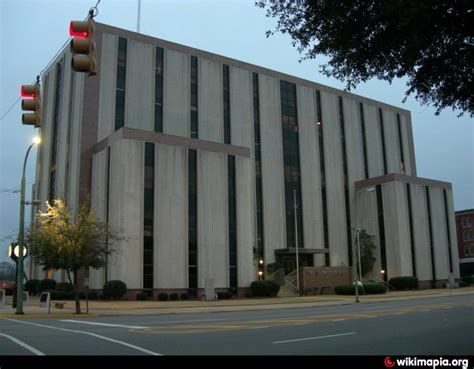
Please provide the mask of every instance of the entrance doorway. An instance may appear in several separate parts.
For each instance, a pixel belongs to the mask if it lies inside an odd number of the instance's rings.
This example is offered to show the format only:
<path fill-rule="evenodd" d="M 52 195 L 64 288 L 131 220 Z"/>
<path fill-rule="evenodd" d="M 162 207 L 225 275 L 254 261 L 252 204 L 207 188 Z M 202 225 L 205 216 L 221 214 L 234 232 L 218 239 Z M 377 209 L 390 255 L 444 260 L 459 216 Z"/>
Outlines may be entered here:
<path fill-rule="evenodd" d="M 276 254 L 276 262 L 283 266 L 285 271 L 285 275 L 289 274 L 296 269 L 296 254 Z M 299 258 L 298 262 L 300 267 L 310 267 L 314 266 L 314 254 L 299 254 Z"/>

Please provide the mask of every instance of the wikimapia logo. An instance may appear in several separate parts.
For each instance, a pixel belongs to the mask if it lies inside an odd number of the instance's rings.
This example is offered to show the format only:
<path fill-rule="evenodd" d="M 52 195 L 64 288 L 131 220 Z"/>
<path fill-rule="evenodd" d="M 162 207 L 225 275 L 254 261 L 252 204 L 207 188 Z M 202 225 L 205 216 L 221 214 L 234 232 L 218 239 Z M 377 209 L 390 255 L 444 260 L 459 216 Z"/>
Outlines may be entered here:
<path fill-rule="evenodd" d="M 469 359 L 443 359 L 442 357 L 434 359 L 430 358 L 424 359 L 420 359 L 416 357 L 406 357 L 402 359 L 398 359 L 392 360 L 391 356 L 387 356 L 384 360 L 385 367 L 389 368 L 393 368 L 394 366 L 401 367 L 430 367 L 434 369 L 438 367 L 460 367 L 463 369 L 468 369 Z"/>

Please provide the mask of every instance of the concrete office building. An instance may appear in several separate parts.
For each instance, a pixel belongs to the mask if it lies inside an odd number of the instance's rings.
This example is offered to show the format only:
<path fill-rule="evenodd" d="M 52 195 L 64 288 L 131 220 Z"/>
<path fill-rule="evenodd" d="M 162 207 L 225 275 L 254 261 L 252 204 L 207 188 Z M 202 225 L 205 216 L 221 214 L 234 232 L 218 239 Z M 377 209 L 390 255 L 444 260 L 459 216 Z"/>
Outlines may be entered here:
<path fill-rule="evenodd" d="M 66 49 L 43 75 L 43 144 L 38 156 L 36 192 L 41 199 L 64 198 L 73 209 L 90 191 L 95 212 L 101 218 L 124 228 L 128 239 L 121 247 L 121 252 L 103 270 L 89 270 L 90 288 L 101 288 L 105 280 L 120 279 L 131 289 L 178 290 L 204 288 L 207 280 L 213 280 L 216 288 L 245 288 L 258 277 L 257 263 L 262 260 L 262 266 L 278 261 L 291 270 L 295 264 L 295 250 L 298 246 L 300 266 L 352 266 L 355 226 L 363 228 L 376 237 L 376 263 L 371 276 L 377 278 L 384 269 L 386 278 L 415 275 L 426 282 L 447 280 L 450 272 L 459 278 L 459 268 L 451 184 L 417 177 L 410 111 L 264 68 L 162 40 L 97 23 L 96 32 L 98 75 L 90 78 L 70 70 L 70 53 Z"/>

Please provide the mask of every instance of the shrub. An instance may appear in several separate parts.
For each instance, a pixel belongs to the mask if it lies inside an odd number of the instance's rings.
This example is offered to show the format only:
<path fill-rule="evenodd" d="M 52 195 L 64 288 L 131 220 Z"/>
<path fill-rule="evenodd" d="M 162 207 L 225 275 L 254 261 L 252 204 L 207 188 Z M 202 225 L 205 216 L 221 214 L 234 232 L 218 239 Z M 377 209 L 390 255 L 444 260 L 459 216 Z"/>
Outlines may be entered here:
<path fill-rule="evenodd" d="M 232 292 L 228 291 L 229 292 L 225 292 L 224 295 L 224 299 L 231 299 L 234 294 Z"/>
<path fill-rule="evenodd" d="M 368 284 L 364 284 L 363 286 L 365 293 L 370 294 L 382 294 L 386 293 L 386 286 L 382 283 L 366 283 Z"/>
<path fill-rule="evenodd" d="M 180 295 L 180 299 L 183 300 L 188 300 L 189 296 L 187 293 L 183 293 Z"/>
<path fill-rule="evenodd" d="M 73 286 L 71 283 L 67 282 L 61 282 L 57 284 L 55 288 L 55 291 L 66 292 L 72 291 L 73 290 Z"/>
<path fill-rule="evenodd" d="M 25 284 L 24 289 L 25 287 L 25 291 L 29 292 L 30 295 L 37 295 L 38 291 L 38 286 L 40 282 L 39 280 L 35 279 L 31 279 L 25 282 Z"/>
<path fill-rule="evenodd" d="M 159 293 L 158 296 L 158 300 L 161 301 L 167 301 L 168 299 L 168 294 L 163 292 L 161 293 Z"/>
<path fill-rule="evenodd" d="M 147 298 L 147 294 L 143 292 L 139 292 L 136 296 L 136 299 L 141 301 L 145 301 Z"/>
<path fill-rule="evenodd" d="M 217 296 L 218 300 L 223 300 L 224 298 L 224 293 L 222 292 L 217 292 Z"/>
<path fill-rule="evenodd" d="M 336 294 L 341 295 L 355 295 L 355 284 L 351 284 L 347 285 L 340 285 L 335 287 L 335 290 Z M 358 287 L 358 293 L 360 294 L 364 294 L 365 292 L 364 287 L 360 285 Z"/>
<path fill-rule="evenodd" d="M 124 295 L 125 295 L 127 291 L 127 287 L 125 283 L 123 281 L 117 280 L 111 280 L 104 284 L 103 290 L 103 294 L 105 298 L 120 298 Z"/>
<path fill-rule="evenodd" d="M 252 296 L 269 296 L 267 297 L 276 296 L 278 293 L 280 288 L 279 284 L 273 281 L 263 280 L 259 280 L 251 283 L 250 288 Z"/>
<path fill-rule="evenodd" d="M 5 295 L 8 296 L 12 296 L 13 294 L 13 290 L 15 289 L 11 288 L 7 288 L 6 290 L 5 288 Z"/>
<path fill-rule="evenodd" d="M 396 277 L 389 279 L 389 283 L 394 290 L 396 290 L 419 289 L 418 278 L 416 277 L 406 276 L 404 277 Z"/>
<path fill-rule="evenodd" d="M 469 285 L 474 284 L 474 277 L 472 276 L 464 276 L 461 278 L 460 285 L 463 286 L 471 286 Z"/>
<path fill-rule="evenodd" d="M 197 297 L 198 292 L 197 289 L 193 288 L 189 288 L 187 293 L 188 295 L 188 297 Z"/>
<path fill-rule="evenodd" d="M 74 292 L 72 291 L 63 291 L 51 290 L 49 291 L 42 291 L 45 292 L 50 292 L 50 296 L 51 300 L 73 300 L 75 299 Z"/>
<path fill-rule="evenodd" d="M 97 291 L 88 291 L 87 295 L 87 299 L 90 300 L 97 300 L 99 296 L 99 292 Z M 86 295 L 85 291 L 81 291 L 79 294 L 80 299 L 86 299 Z"/>
<path fill-rule="evenodd" d="M 38 292 L 38 294 L 40 294 L 44 291 L 46 291 L 55 290 L 56 284 L 57 284 L 55 280 L 51 279 L 44 279 L 39 282 L 37 290 Z"/>
<path fill-rule="evenodd" d="M 172 293 L 169 295 L 169 299 L 172 301 L 176 301 L 180 298 L 179 297 L 177 293 Z"/>

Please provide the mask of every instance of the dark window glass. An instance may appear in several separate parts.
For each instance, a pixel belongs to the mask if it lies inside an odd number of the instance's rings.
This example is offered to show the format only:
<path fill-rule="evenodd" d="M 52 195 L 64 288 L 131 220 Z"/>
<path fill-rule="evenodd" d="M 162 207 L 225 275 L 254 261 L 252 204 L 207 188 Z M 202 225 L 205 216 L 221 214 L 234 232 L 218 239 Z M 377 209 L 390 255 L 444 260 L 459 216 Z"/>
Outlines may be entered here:
<path fill-rule="evenodd" d="M 57 160 L 58 138 L 58 134 L 60 122 L 62 94 L 63 76 L 63 66 L 64 60 L 62 57 L 56 66 L 56 81 L 54 98 L 53 129 L 51 141 L 51 157 L 50 168 L 56 165 Z"/>
<path fill-rule="evenodd" d="M 198 60 L 196 56 L 191 56 L 191 84 L 190 86 L 191 94 L 190 98 L 191 108 L 190 136 L 193 138 L 198 138 Z"/>
<path fill-rule="evenodd" d="M 230 90 L 229 69 L 229 65 L 223 65 L 223 99 L 224 121 L 224 143 L 229 144 L 231 143 L 231 138 L 230 117 Z"/>
<path fill-rule="evenodd" d="M 55 199 L 55 188 L 56 174 L 56 170 L 54 170 L 50 172 L 49 185 L 49 200 L 51 204 L 54 199 Z"/>
<path fill-rule="evenodd" d="M 153 289 L 153 268 L 154 262 L 153 258 L 154 250 L 153 244 L 154 244 L 153 230 L 154 222 L 154 169 L 155 165 L 154 154 L 155 146 L 151 143 L 145 143 L 144 162 L 144 227 L 143 250 L 143 262 L 144 266 L 143 273 L 143 289 Z"/>
<path fill-rule="evenodd" d="M 425 189 L 427 208 L 427 213 L 429 233 L 429 240 L 430 250 L 431 262 L 432 276 L 432 280 L 435 281 L 436 279 L 435 261 L 434 256 L 434 252 L 433 231 L 432 225 L 431 208 L 430 193 L 428 185 L 427 187 L 426 185 Z"/>
<path fill-rule="evenodd" d="M 397 118 L 398 136 L 399 140 L 400 160 L 400 171 L 401 173 L 405 173 L 405 163 L 404 159 L 403 140 L 401 125 L 400 116 L 397 112 Z"/>
<path fill-rule="evenodd" d="M 197 244 L 198 240 L 197 229 L 197 151 L 189 149 L 188 152 L 188 243 L 188 284 L 189 288 L 197 288 Z"/>
<path fill-rule="evenodd" d="M 381 108 L 379 108 L 379 118 L 380 130 L 382 146 L 383 164 L 384 175 L 385 174 L 387 174 L 387 166 L 386 147 L 385 142 L 384 127 L 383 112 Z"/>
<path fill-rule="evenodd" d="M 339 110 L 339 116 L 341 136 L 342 157 L 343 161 L 344 190 L 345 202 L 346 224 L 347 243 L 348 257 L 349 265 L 352 265 L 352 240 L 351 223 L 350 208 L 349 185 L 348 179 L 347 158 L 347 153 L 345 133 L 344 113 L 343 104 L 343 99 L 340 95 L 338 98 Z"/>
<path fill-rule="evenodd" d="M 365 179 L 369 179 L 368 163 L 368 159 L 367 146 L 365 130 L 365 121 L 363 103 L 359 103 L 360 121 L 361 125 L 361 129 L 362 145 L 363 149 L 364 167 Z"/>
<path fill-rule="evenodd" d="M 254 255 L 259 260 L 264 260 L 264 237 L 263 214 L 262 178 L 261 180 L 262 170 L 261 160 L 260 129 L 259 98 L 259 91 L 258 74 L 254 72 L 252 75 L 254 122 L 255 163 L 256 185 L 256 214 L 257 236 L 256 255 Z M 258 264 L 258 271 L 264 272 L 263 265 Z"/>
<path fill-rule="evenodd" d="M 407 198 L 408 208 L 409 229 L 410 235 L 410 245 L 412 260 L 412 266 L 413 276 L 417 276 L 416 265 L 416 260 L 415 245 L 413 225 L 413 217 L 411 196 L 410 185 L 408 182 L 406 185 Z"/>
<path fill-rule="evenodd" d="M 126 77 L 126 71 L 127 49 L 127 39 L 119 37 L 118 46 L 117 62 L 116 85 L 116 96 L 115 119 L 115 131 L 124 126 L 125 99 Z"/>
<path fill-rule="evenodd" d="M 450 273 L 454 272 L 453 271 L 453 264 L 451 250 L 451 233 L 449 221 L 449 210 L 448 205 L 447 190 L 443 189 L 444 202 L 445 216 L 447 235 L 447 244 L 449 261 Z"/>
<path fill-rule="evenodd" d="M 236 202 L 236 193 L 235 170 L 235 156 L 228 156 L 228 213 L 229 245 L 229 270 L 232 275 L 232 269 L 237 267 L 237 260 L 236 256 L 237 252 L 237 225 Z M 237 288 L 237 279 L 230 278 L 230 288 Z"/>
<path fill-rule="evenodd" d="M 295 247 L 297 242 L 299 247 L 304 247 L 303 240 L 303 229 L 300 172 L 299 149 L 296 103 L 296 85 L 285 81 L 280 82 L 281 101 L 282 121 L 284 172 L 286 215 L 287 243 L 287 247 Z M 296 201 L 296 210 L 297 220 L 295 228 L 295 199 Z"/>
<path fill-rule="evenodd" d="M 324 125 L 322 116 L 321 99 L 320 91 L 316 89 L 316 97 L 317 123 L 318 138 L 319 148 L 320 166 L 321 188 L 321 193 L 323 216 L 324 247 L 326 251 L 325 256 L 325 265 L 328 266 L 330 265 L 329 243 L 328 223 L 327 208 L 326 191 L 325 184 L 326 186 L 325 175 L 325 164 L 323 132 L 323 127 Z"/>
<path fill-rule="evenodd" d="M 387 265 L 386 249 L 385 234 L 384 216 L 383 199 L 382 186 L 377 184 L 376 189 L 377 202 L 378 216 L 378 220 L 379 236 L 380 242 L 381 264 L 382 270 L 386 271 L 383 275 L 384 280 L 386 281 L 388 280 Z"/>

